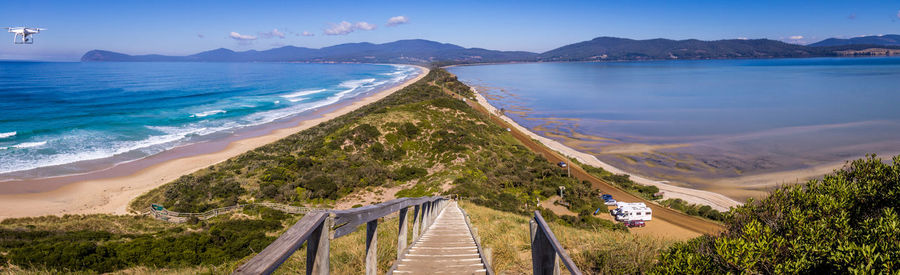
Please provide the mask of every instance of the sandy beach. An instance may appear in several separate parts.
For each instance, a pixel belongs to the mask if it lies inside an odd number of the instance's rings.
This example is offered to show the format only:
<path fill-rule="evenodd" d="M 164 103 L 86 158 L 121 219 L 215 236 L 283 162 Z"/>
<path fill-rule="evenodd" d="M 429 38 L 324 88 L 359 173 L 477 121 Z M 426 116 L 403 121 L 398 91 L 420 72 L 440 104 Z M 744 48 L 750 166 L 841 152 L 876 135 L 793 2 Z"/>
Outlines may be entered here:
<path fill-rule="evenodd" d="M 511 118 L 501 115 L 500 117 L 518 130 L 529 135 L 532 138 L 540 142 L 546 146 L 570 158 L 575 159 L 582 163 L 593 166 L 602 168 L 616 174 L 628 174 L 634 182 L 641 184 L 657 186 L 664 193 L 666 198 L 678 198 L 692 203 L 709 205 L 718 210 L 724 211 L 731 207 L 739 205 L 742 203 L 729 197 L 719 193 L 676 186 L 629 173 L 601 161 L 594 156 L 571 148 L 557 141 L 539 135 L 513 121 Z M 480 93 L 476 89 L 472 89 L 476 96 L 478 103 L 495 114 L 500 114 L 499 110 L 488 102 L 486 98 Z"/>
<path fill-rule="evenodd" d="M 428 73 L 428 69 L 420 66 L 421 74 L 401 84 L 350 102 L 328 112 L 322 113 L 317 117 L 305 120 L 285 128 L 275 129 L 264 134 L 233 141 L 227 144 L 224 149 L 186 156 L 156 163 L 147 167 L 143 167 L 125 175 L 84 180 L 66 184 L 52 190 L 41 192 L 6 194 L 0 194 L 0 220 L 8 218 L 50 215 L 81 214 L 95 214 L 99 213 L 116 214 L 127 214 L 127 207 L 130 201 L 144 193 L 179 177 L 220 162 L 301 131 L 350 112 L 368 104 L 379 100 L 421 79 Z"/>

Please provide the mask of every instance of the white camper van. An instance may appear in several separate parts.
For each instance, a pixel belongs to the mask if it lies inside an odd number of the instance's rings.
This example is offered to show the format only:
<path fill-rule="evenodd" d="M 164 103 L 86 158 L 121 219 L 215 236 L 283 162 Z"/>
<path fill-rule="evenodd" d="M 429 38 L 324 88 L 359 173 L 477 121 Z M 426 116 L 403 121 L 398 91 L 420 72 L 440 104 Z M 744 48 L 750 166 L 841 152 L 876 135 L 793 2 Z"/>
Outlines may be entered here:
<path fill-rule="evenodd" d="M 616 202 L 617 209 L 614 211 L 616 220 L 625 222 L 626 221 L 633 221 L 637 220 L 648 221 L 652 219 L 652 210 L 643 203 L 636 203 Z"/>

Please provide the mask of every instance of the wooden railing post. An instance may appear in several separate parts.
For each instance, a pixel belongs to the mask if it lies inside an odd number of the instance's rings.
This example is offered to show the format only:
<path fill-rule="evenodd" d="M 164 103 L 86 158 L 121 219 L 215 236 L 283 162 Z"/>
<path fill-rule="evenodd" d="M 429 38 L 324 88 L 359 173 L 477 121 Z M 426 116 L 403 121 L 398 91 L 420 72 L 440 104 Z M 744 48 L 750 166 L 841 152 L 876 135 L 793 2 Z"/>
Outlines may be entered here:
<path fill-rule="evenodd" d="M 333 227 L 334 219 L 334 214 L 330 214 L 321 225 L 316 229 L 312 233 L 307 241 L 306 270 L 307 275 L 315 274 L 318 275 L 325 275 L 329 274 L 330 263 L 329 258 L 330 250 L 331 228 Z"/>
<path fill-rule="evenodd" d="M 560 261 L 565 265 L 570 274 L 577 275 L 583 274 L 561 244 L 541 215 L 539 211 L 535 211 L 534 216 L 530 223 L 531 242 L 532 254 L 533 274 L 547 275 L 551 274 L 555 275 L 560 274 Z"/>
<path fill-rule="evenodd" d="M 412 240 L 414 241 L 418 240 L 419 235 L 421 218 L 420 217 L 422 211 L 421 210 L 421 205 L 416 205 L 414 206 L 413 227 Z"/>
<path fill-rule="evenodd" d="M 426 202 L 423 203 L 423 207 L 422 222 L 421 227 L 420 234 L 423 235 L 426 233 L 428 226 L 428 218 L 429 214 L 430 202 Z"/>
<path fill-rule="evenodd" d="M 533 269 L 533 274 L 540 275 L 555 275 L 559 274 L 559 268 L 557 258 L 557 254 L 542 228 L 536 225 L 535 221 L 531 221 L 531 232 L 532 230 L 531 242 Z"/>
<path fill-rule="evenodd" d="M 377 274 L 378 263 L 377 260 L 377 235 L 378 219 L 377 219 L 367 222 L 366 231 L 366 250 L 365 263 L 366 275 L 373 275 Z"/>
<path fill-rule="evenodd" d="M 408 211 L 409 207 L 405 207 L 400 210 L 398 215 L 399 225 L 398 232 L 397 255 L 398 260 L 402 255 L 403 251 L 406 249 L 407 245 L 408 223 L 407 219 Z"/>

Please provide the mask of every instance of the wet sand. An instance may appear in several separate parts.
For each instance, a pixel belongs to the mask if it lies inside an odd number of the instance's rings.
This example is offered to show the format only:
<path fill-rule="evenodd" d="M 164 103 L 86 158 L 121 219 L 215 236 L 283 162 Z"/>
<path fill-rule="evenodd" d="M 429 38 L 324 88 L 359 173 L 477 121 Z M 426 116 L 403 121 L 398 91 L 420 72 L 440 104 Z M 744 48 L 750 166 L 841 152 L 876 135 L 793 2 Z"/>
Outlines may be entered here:
<path fill-rule="evenodd" d="M 7 182 L 0 184 L 0 220 L 8 218 L 50 215 L 107 213 L 112 214 L 126 214 L 129 202 L 142 194 L 179 177 L 239 155 L 253 149 L 276 141 L 293 134 L 355 110 L 370 103 L 377 101 L 423 78 L 428 72 L 427 68 L 419 67 L 421 72 L 418 76 L 396 86 L 372 94 L 365 97 L 323 108 L 312 114 L 281 123 L 276 123 L 236 134 L 226 139 L 176 148 L 154 156 L 120 165 L 104 170 L 85 174 L 27 181 Z"/>

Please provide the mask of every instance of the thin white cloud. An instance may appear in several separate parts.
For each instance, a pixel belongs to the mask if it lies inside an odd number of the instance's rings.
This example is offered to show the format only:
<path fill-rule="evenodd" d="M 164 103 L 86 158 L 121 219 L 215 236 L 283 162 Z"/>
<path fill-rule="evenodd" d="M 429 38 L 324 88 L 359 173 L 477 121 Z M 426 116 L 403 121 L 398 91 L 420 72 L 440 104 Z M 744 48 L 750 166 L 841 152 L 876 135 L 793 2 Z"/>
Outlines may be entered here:
<path fill-rule="evenodd" d="M 372 30 L 376 28 L 376 25 L 365 22 L 358 22 L 354 24 L 354 28 L 358 30 Z"/>
<path fill-rule="evenodd" d="M 259 34 L 261 38 L 266 38 L 266 39 L 278 37 L 279 38 L 285 38 L 285 34 L 276 28 L 271 31 L 267 32 L 263 32 Z"/>
<path fill-rule="evenodd" d="M 307 31 L 305 31 L 300 34 L 303 36 L 313 36 L 316 35 L 312 33 Z"/>
<path fill-rule="evenodd" d="M 386 24 L 388 26 L 396 26 L 401 24 L 405 24 L 409 22 L 408 18 L 404 16 L 397 16 L 389 18 Z"/>
<path fill-rule="evenodd" d="M 247 41 L 256 40 L 257 38 L 256 36 L 248 35 L 243 35 L 236 32 L 231 32 L 229 36 L 233 39 L 240 41 Z"/>
<path fill-rule="evenodd" d="M 900 10 L 898 10 L 898 12 L 896 16 L 898 17 L 896 18 L 900 18 Z"/>
<path fill-rule="evenodd" d="M 329 35 L 346 35 L 357 30 L 372 30 L 376 28 L 376 25 L 365 22 L 358 22 L 354 24 L 347 21 L 343 21 L 338 24 L 330 23 L 330 27 L 324 30 L 324 34 Z"/>
<path fill-rule="evenodd" d="M 354 31 L 353 26 L 350 22 L 344 21 L 340 22 L 342 23 L 333 24 L 329 24 L 332 25 L 328 28 L 324 30 L 324 34 L 329 35 L 345 35 L 350 33 Z"/>
<path fill-rule="evenodd" d="M 804 39 L 804 36 L 800 35 L 796 35 L 794 36 L 790 36 L 789 39 L 792 40 L 799 40 Z"/>

